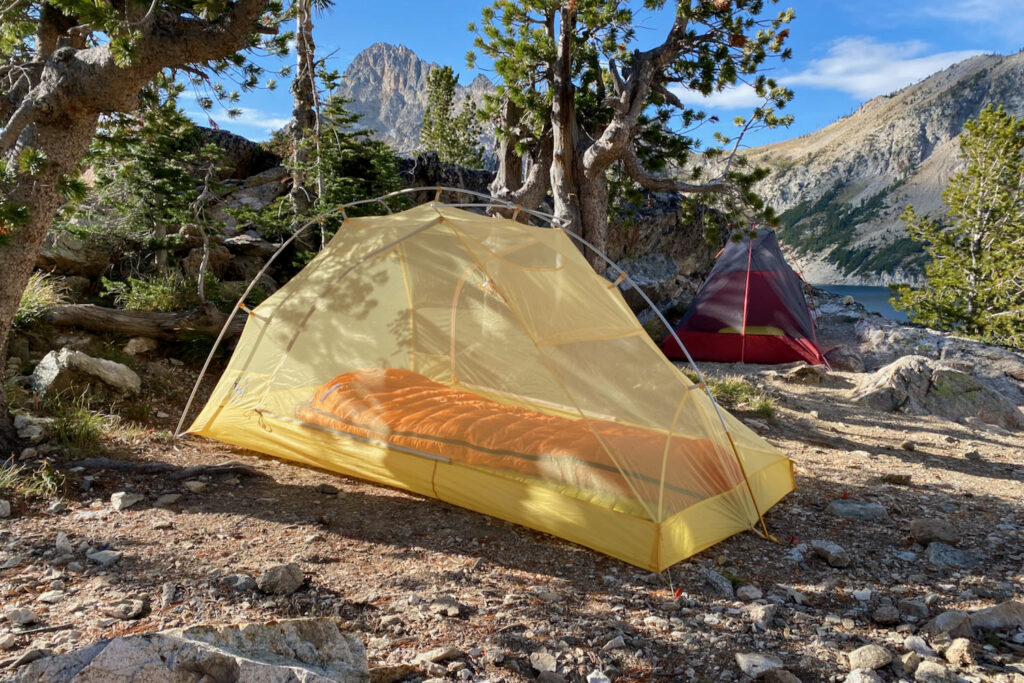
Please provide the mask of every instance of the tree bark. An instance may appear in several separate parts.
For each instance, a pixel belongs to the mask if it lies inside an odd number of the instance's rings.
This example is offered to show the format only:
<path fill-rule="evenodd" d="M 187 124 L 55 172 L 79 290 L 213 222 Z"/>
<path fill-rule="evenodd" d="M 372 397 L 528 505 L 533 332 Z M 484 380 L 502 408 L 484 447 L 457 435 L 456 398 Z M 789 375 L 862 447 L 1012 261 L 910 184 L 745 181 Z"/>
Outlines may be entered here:
<path fill-rule="evenodd" d="M 562 221 L 565 228 L 585 238 L 579 203 L 577 163 L 577 125 L 575 105 L 575 88 L 572 80 L 573 46 L 576 11 L 566 3 L 559 9 L 559 25 L 557 31 L 557 55 L 552 71 L 553 98 L 551 116 L 553 151 L 550 180 L 554 204 L 554 215 Z"/>
<path fill-rule="evenodd" d="M 292 162 L 292 185 L 290 197 L 294 213 L 294 226 L 298 226 L 309 213 L 315 201 L 317 190 L 310 187 L 309 166 L 312 155 L 309 150 L 308 139 L 313 136 L 317 121 L 317 98 L 315 78 L 315 46 L 313 38 L 312 9 L 312 0 L 296 0 L 294 6 L 296 14 L 296 74 L 293 86 L 293 111 L 291 124 Z"/>
<path fill-rule="evenodd" d="M 177 341 L 185 337 L 197 335 L 217 336 L 228 317 L 211 304 L 197 310 L 185 312 L 148 312 L 106 308 L 89 304 L 78 304 L 51 308 L 45 315 L 45 319 L 53 325 L 79 328 L 97 332 L 105 332 L 125 336 L 138 336 Z M 224 338 L 231 338 L 241 333 L 246 319 L 245 314 L 235 314 Z"/>

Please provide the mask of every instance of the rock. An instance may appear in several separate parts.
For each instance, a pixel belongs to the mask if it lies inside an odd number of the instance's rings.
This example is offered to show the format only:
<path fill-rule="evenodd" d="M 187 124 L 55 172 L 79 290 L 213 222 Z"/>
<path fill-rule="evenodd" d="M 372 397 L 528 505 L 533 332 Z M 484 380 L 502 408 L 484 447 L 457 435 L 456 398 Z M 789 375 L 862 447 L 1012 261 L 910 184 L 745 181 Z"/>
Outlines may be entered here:
<path fill-rule="evenodd" d="M 181 494 L 174 493 L 172 494 L 164 494 L 159 496 L 154 503 L 154 506 L 159 507 L 166 507 L 175 504 L 182 498 Z"/>
<path fill-rule="evenodd" d="M 145 354 L 154 351 L 158 348 L 158 342 L 152 338 L 144 337 L 133 337 L 128 341 L 123 349 L 125 353 L 132 356 Z"/>
<path fill-rule="evenodd" d="M 141 387 L 141 379 L 135 372 L 123 364 L 103 359 L 93 358 L 80 351 L 75 351 L 66 347 L 56 351 L 50 351 L 37 365 L 31 377 L 31 383 L 34 390 L 41 397 L 51 393 L 57 393 L 75 387 L 89 387 L 98 380 L 115 390 L 122 393 L 137 394 Z"/>
<path fill-rule="evenodd" d="M 222 580 L 225 584 L 234 590 L 239 591 L 245 591 L 257 589 L 257 584 L 254 578 L 247 574 L 241 573 L 227 576 Z"/>
<path fill-rule="evenodd" d="M 870 669 L 857 669 L 849 673 L 844 680 L 844 683 L 884 683 L 884 680 L 874 671 Z"/>
<path fill-rule="evenodd" d="M 246 256 L 253 256 L 262 259 L 266 259 L 275 253 L 281 245 L 269 242 L 255 234 L 247 233 L 241 233 L 225 239 L 222 244 L 226 248 L 234 255 Z"/>
<path fill-rule="evenodd" d="M 911 635 L 904 639 L 904 646 L 906 649 L 923 657 L 931 657 L 935 656 L 935 652 L 932 649 L 922 637 L 917 635 Z"/>
<path fill-rule="evenodd" d="M 980 565 L 984 560 L 984 554 L 978 550 L 963 551 L 941 542 L 936 541 L 929 544 L 925 552 L 926 559 L 934 566 L 940 568 L 972 569 Z"/>
<path fill-rule="evenodd" d="M 66 275 L 94 277 L 104 272 L 110 264 L 113 248 L 103 240 L 81 238 L 66 230 L 51 230 L 46 236 L 43 246 L 36 259 L 36 266 L 46 271 Z"/>
<path fill-rule="evenodd" d="M 369 672 L 370 683 L 398 683 L 414 677 L 421 673 L 420 668 L 412 664 L 399 664 L 395 665 L 388 665 L 371 668 Z"/>
<path fill-rule="evenodd" d="M 763 676 L 771 670 L 784 668 L 782 660 L 774 656 L 757 653 L 742 653 L 736 652 L 735 657 L 738 666 L 743 673 L 753 679 L 757 679 Z"/>
<path fill-rule="evenodd" d="M 1000 631 L 1016 629 L 1024 629 L 1024 602 L 1010 600 L 994 606 L 971 613 L 969 617 L 972 627 L 985 631 Z"/>
<path fill-rule="evenodd" d="M 622 636 L 618 635 L 606 642 L 602 649 L 606 651 L 609 651 L 621 649 L 625 649 L 626 645 Z"/>
<path fill-rule="evenodd" d="M 723 576 L 717 572 L 708 568 L 704 568 L 703 573 L 706 582 L 715 594 L 725 598 L 732 599 L 735 595 L 733 584 Z"/>
<path fill-rule="evenodd" d="M 881 504 L 838 499 L 830 502 L 827 509 L 832 514 L 846 519 L 867 521 L 872 520 L 883 520 L 889 518 L 886 510 Z"/>
<path fill-rule="evenodd" d="M 4 613 L 5 618 L 10 622 L 14 624 L 23 626 L 35 623 L 41 620 L 39 615 L 31 609 L 25 608 L 9 608 Z"/>
<path fill-rule="evenodd" d="M 777 605 L 771 604 L 758 604 L 747 606 L 744 610 L 748 619 L 758 628 L 763 631 L 769 628 L 779 609 Z"/>
<path fill-rule="evenodd" d="M 18 639 L 16 635 L 11 633 L 0 635 L 0 650 L 8 651 L 17 648 Z"/>
<path fill-rule="evenodd" d="M 798 677 L 786 669 L 773 669 L 764 674 L 761 679 L 765 683 L 802 683 Z"/>
<path fill-rule="evenodd" d="M 885 648 L 875 644 L 867 644 L 848 653 L 849 667 L 852 670 L 865 669 L 874 670 L 879 669 L 887 665 L 892 661 L 893 657 L 892 653 Z"/>
<path fill-rule="evenodd" d="M 439 647 L 417 655 L 416 660 L 420 662 L 436 663 L 459 658 L 463 656 L 463 652 L 455 647 L 450 646 L 448 647 Z"/>
<path fill-rule="evenodd" d="M 339 489 L 335 486 L 330 484 L 325 483 L 321 483 L 316 486 L 316 492 L 326 495 L 336 495 L 339 493 Z"/>
<path fill-rule="evenodd" d="M 99 550 L 101 551 L 86 552 L 86 558 L 95 563 L 105 567 L 111 566 L 120 560 L 122 556 L 122 553 L 118 551 L 108 550 Z"/>
<path fill-rule="evenodd" d="M 45 438 L 54 421 L 52 418 L 43 418 L 21 414 L 14 415 L 13 425 L 17 433 L 18 438 L 22 440 L 37 444 Z"/>
<path fill-rule="evenodd" d="M 561 675 L 551 671 L 546 671 L 540 673 L 536 679 L 537 683 L 566 683 L 566 679 Z"/>
<path fill-rule="evenodd" d="M 274 565 L 264 569 L 256 580 L 257 586 L 261 592 L 276 595 L 290 595 L 299 589 L 306 582 L 306 576 L 296 563 Z"/>
<path fill-rule="evenodd" d="M 825 358 L 833 370 L 845 372 L 861 373 L 865 371 L 865 367 L 863 359 L 860 354 L 846 347 L 841 346 L 832 349 L 825 353 Z"/>
<path fill-rule="evenodd" d="M 850 566 L 851 560 L 847 552 L 839 545 L 831 541 L 820 539 L 809 541 L 808 547 L 814 555 L 823 559 L 832 567 L 843 568 Z"/>
<path fill-rule="evenodd" d="M 42 593 L 37 596 L 38 601 L 48 604 L 56 604 L 63 600 L 65 596 L 65 592 L 62 590 L 50 590 Z"/>
<path fill-rule="evenodd" d="M 125 620 L 132 620 L 139 619 L 149 614 L 151 609 L 148 597 L 140 598 L 124 598 L 99 607 L 99 611 L 103 614 L 114 619 Z"/>
<path fill-rule="evenodd" d="M 462 606 L 455 599 L 448 596 L 441 596 L 432 601 L 428 608 L 433 613 L 449 617 L 455 617 L 459 616 L 462 610 Z"/>
<path fill-rule="evenodd" d="M 900 611 L 894 605 L 888 603 L 879 606 L 872 613 L 872 620 L 881 625 L 894 625 L 900 622 Z"/>
<path fill-rule="evenodd" d="M 923 546 L 927 546 L 934 541 L 938 541 L 951 545 L 956 545 L 959 541 L 959 535 L 954 527 L 947 522 L 941 522 L 937 520 L 928 518 L 916 518 L 910 521 L 909 534 L 913 541 Z"/>
<path fill-rule="evenodd" d="M 922 631 L 927 634 L 934 635 L 946 633 L 953 637 L 965 637 L 969 638 L 973 636 L 973 631 L 969 617 L 965 612 L 950 610 L 940 614 L 923 626 Z"/>
<path fill-rule="evenodd" d="M 922 601 L 918 599 L 900 599 L 897 604 L 902 615 L 916 619 L 923 619 L 928 617 L 930 613 L 927 605 Z"/>
<path fill-rule="evenodd" d="M 184 481 L 183 485 L 187 490 L 193 493 L 201 493 L 205 491 L 208 485 L 205 482 L 197 480 Z"/>
<path fill-rule="evenodd" d="M 140 681 L 246 681 L 252 683 L 279 681 L 304 681 L 308 683 L 370 683 L 365 650 L 358 637 L 340 632 L 336 620 L 324 618 L 284 620 L 265 624 L 246 624 L 239 626 L 203 626 L 104 640 L 73 652 L 37 660 L 17 672 L 11 683 L 43 681 L 50 683 L 130 683 Z"/>
<path fill-rule="evenodd" d="M 55 548 L 58 553 L 64 555 L 71 555 L 74 551 L 73 547 L 69 540 L 68 535 L 64 532 L 58 532 L 55 542 Z"/>
<path fill-rule="evenodd" d="M 586 677 L 587 683 L 611 683 L 611 679 L 606 675 L 600 671 L 594 670 L 589 673 Z"/>
<path fill-rule="evenodd" d="M 737 598 L 744 601 L 751 601 L 761 599 L 763 595 L 762 591 L 754 585 L 746 584 L 736 589 L 735 593 Z"/>
<path fill-rule="evenodd" d="M 177 590 L 177 585 L 172 582 L 166 582 L 161 585 L 161 606 L 166 608 L 174 603 Z"/>
<path fill-rule="evenodd" d="M 557 664 L 556 658 L 551 654 L 545 651 L 539 651 L 530 654 L 529 658 L 532 668 L 539 672 L 556 672 Z"/>
<path fill-rule="evenodd" d="M 900 443 L 900 448 L 903 450 L 912 452 L 916 450 L 917 447 L 914 441 L 907 440 Z"/>
<path fill-rule="evenodd" d="M 881 482 L 901 486 L 910 486 L 912 481 L 912 477 L 910 474 L 896 473 L 886 473 L 881 478 Z"/>
<path fill-rule="evenodd" d="M 782 376 L 785 381 L 807 384 L 820 384 L 827 375 L 828 369 L 823 365 L 808 365 L 807 363 L 798 365 L 787 372 Z"/>
<path fill-rule="evenodd" d="M 0 519 L 10 518 L 11 514 L 11 505 L 9 501 L 5 499 L 0 499 Z"/>
<path fill-rule="evenodd" d="M 132 506 L 145 499 L 145 497 L 136 493 L 121 491 L 111 495 L 111 503 L 114 510 L 119 511 Z"/>
<path fill-rule="evenodd" d="M 852 593 L 853 597 L 857 600 L 861 602 L 866 602 L 870 600 L 873 593 L 872 589 L 855 589 Z"/>
<path fill-rule="evenodd" d="M 898 359 L 867 377 L 851 394 L 853 402 L 884 411 L 900 411 L 912 414 L 931 414 L 957 421 L 973 418 L 1008 429 L 1014 429 L 1024 426 L 1024 416 L 1014 403 L 976 378 L 959 370 L 918 355 L 911 355 Z"/>
<path fill-rule="evenodd" d="M 923 660 L 919 664 L 914 674 L 914 681 L 921 683 L 958 683 L 959 677 L 945 666 L 933 660 Z"/>
<path fill-rule="evenodd" d="M 922 660 L 921 655 L 913 651 L 902 655 L 895 660 L 893 667 L 897 675 L 905 677 L 913 676 L 917 668 Z"/>
<path fill-rule="evenodd" d="M 974 664 L 974 658 L 970 639 L 960 637 L 953 640 L 945 651 L 944 656 L 947 661 L 954 666 L 961 667 L 966 667 Z"/>

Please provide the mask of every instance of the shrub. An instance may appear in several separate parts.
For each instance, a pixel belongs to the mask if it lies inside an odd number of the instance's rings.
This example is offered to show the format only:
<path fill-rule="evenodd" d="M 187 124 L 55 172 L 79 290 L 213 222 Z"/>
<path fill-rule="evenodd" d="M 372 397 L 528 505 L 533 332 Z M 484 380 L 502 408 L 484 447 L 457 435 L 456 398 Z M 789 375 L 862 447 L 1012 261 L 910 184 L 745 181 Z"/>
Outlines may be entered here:
<path fill-rule="evenodd" d="M 44 273 L 37 272 L 32 274 L 26 287 L 21 296 L 19 306 L 14 316 L 13 325 L 17 328 L 24 328 L 30 326 L 38 320 L 48 308 L 66 303 L 65 291 L 59 279 Z"/>
<path fill-rule="evenodd" d="M 48 463 L 43 463 L 33 470 L 28 467 L 15 464 L 12 457 L 0 465 L 0 493 L 11 496 L 16 495 L 26 498 L 51 498 L 58 497 L 66 487 L 66 479 L 64 475 Z"/>

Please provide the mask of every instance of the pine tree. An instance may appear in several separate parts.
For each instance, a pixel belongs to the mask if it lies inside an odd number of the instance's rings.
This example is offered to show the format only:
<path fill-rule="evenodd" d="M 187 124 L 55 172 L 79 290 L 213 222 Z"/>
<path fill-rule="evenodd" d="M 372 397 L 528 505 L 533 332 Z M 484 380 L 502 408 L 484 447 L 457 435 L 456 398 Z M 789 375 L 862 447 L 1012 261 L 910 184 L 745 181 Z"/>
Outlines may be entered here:
<path fill-rule="evenodd" d="M 428 75 L 428 104 L 424 114 L 420 136 L 421 146 L 424 151 L 437 151 L 441 160 L 470 168 L 483 168 L 483 149 L 480 143 L 482 131 L 476 106 L 467 95 L 460 110 L 455 112 L 455 98 L 459 77 L 450 66 L 434 67 Z"/>
<path fill-rule="evenodd" d="M 990 342 L 1024 347 L 1024 117 L 1017 118 L 990 104 L 975 121 L 968 122 L 961 137 L 961 153 L 967 167 L 951 179 L 943 195 L 948 211 L 946 224 L 918 214 L 909 206 L 902 217 L 912 239 L 922 243 L 931 260 L 925 267 L 926 288 L 914 289 L 906 285 L 894 287 L 898 295 L 893 301 L 894 307 L 907 311 L 911 321 L 972 336 Z"/>

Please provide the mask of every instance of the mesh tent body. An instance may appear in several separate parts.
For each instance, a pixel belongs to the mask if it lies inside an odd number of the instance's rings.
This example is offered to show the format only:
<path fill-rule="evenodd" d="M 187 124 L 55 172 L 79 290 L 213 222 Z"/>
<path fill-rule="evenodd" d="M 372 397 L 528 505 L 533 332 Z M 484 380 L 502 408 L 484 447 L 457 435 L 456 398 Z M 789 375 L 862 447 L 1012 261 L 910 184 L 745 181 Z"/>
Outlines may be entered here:
<path fill-rule="evenodd" d="M 758 516 L 794 488 L 790 461 L 731 415 L 718 413 L 710 398 L 672 365 L 646 334 L 615 287 L 595 273 L 563 230 L 536 227 L 432 203 L 389 216 L 348 218 L 328 245 L 298 275 L 252 311 L 224 373 L 189 431 L 270 455 L 418 493 L 559 536 L 656 572 L 758 522 Z"/>
<path fill-rule="evenodd" d="M 775 364 L 802 361 L 812 364 L 824 364 L 825 360 L 817 343 L 814 324 L 805 299 L 801 279 L 786 262 L 774 232 L 770 230 L 742 231 L 742 239 L 728 242 L 676 330 L 676 335 L 694 359 L 715 362 L 737 362 Z M 684 358 L 685 354 L 671 334 L 662 344 L 663 351 L 671 358 Z"/>

